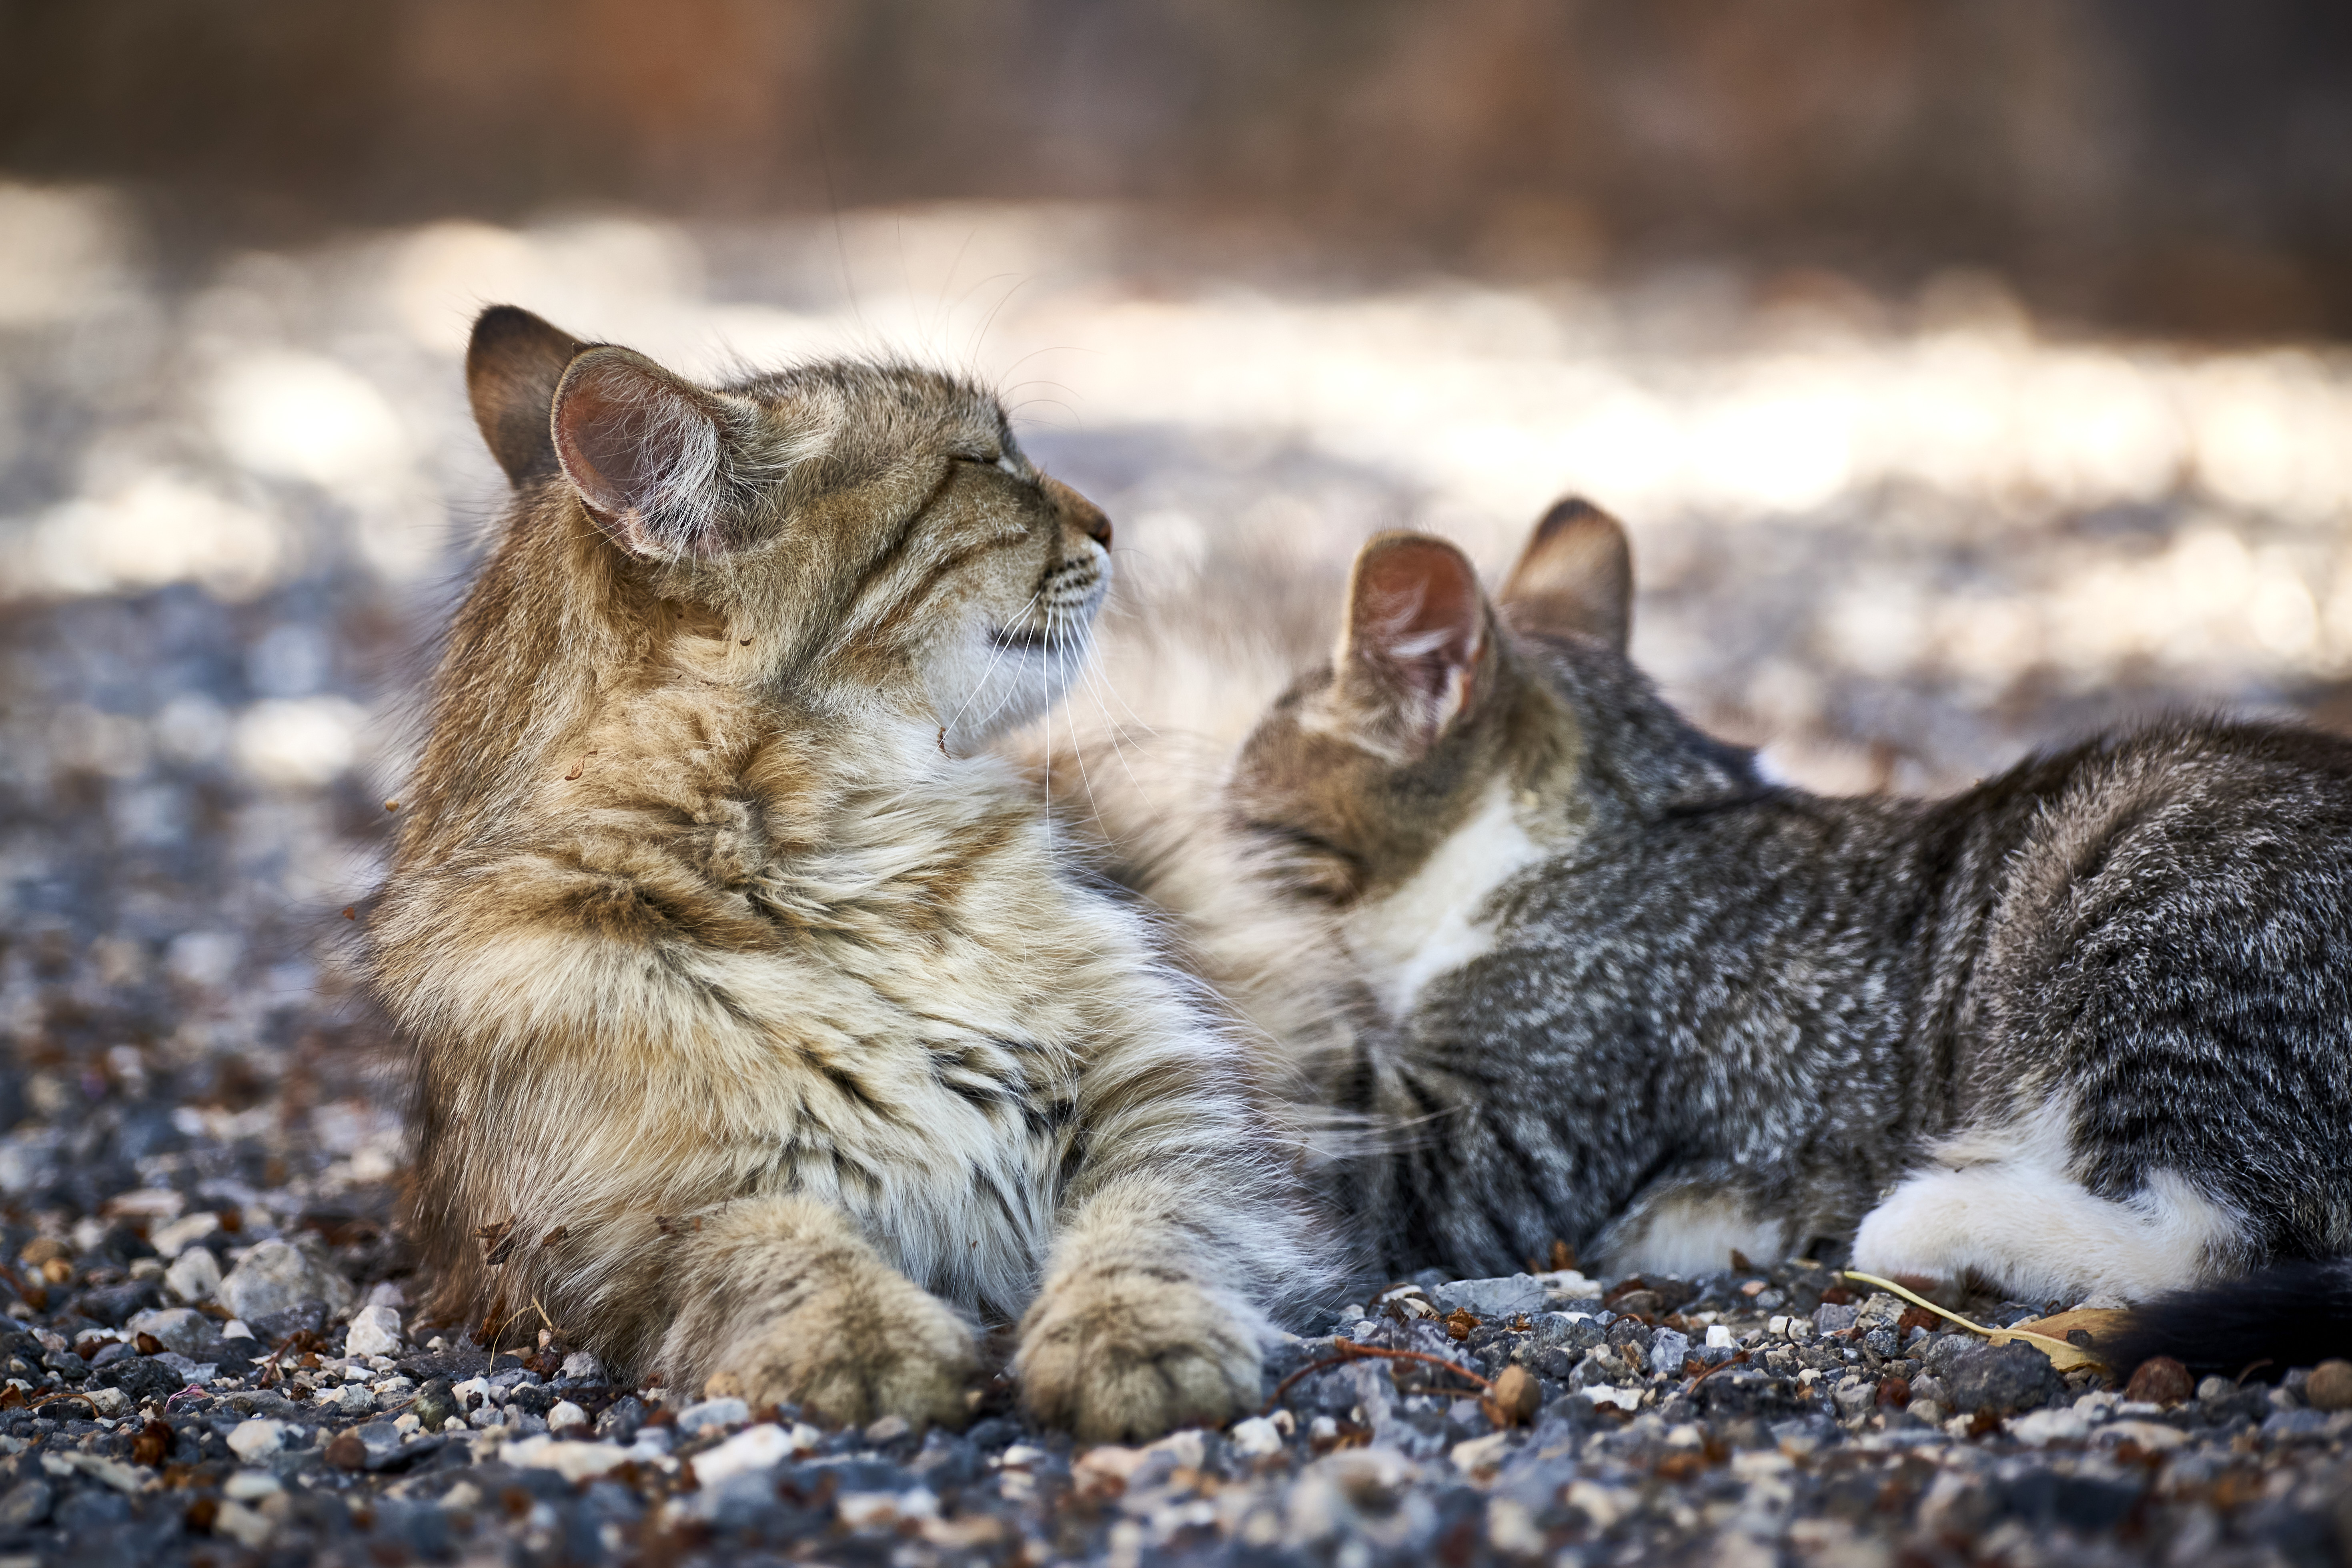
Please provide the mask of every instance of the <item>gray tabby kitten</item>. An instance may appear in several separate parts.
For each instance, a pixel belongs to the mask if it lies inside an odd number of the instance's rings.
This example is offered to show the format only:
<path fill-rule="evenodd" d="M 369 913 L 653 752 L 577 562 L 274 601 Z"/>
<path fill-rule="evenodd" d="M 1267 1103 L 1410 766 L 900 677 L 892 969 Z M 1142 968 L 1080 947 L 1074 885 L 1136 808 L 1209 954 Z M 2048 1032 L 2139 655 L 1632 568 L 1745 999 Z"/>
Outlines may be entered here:
<path fill-rule="evenodd" d="M 1358 558 L 1337 657 L 1280 698 L 1239 756 L 1227 797 L 1237 821 L 1275 850 L 1290 896 L 1338 927 L 1384 1016 L 1335 1091 L 1345 1105 L 1414 1131 L 1365 1172 L 1356 1200 L 1385 1264 L 1475 1274 L 1512 1269 L 1562 1238 L 1609 1270 L 1691 1272 L 1850 1237 L 1856 1267 L 1922 1279 L 1975 1278 L 2023 1300 L 2153 1293 L 2273 1261 L 2352 1253 L 2352 745 L 2292 726 L 2181 721 L 2095 740 L 1942 800 L 1822 798 L 1759 777 L 1747 752 L 1709 739 L 1672 711 L 1626 658 L 1631 559 L 1616 522 L 1573 500 L 1545 517 L 1496 606 L 1450 544 L 1409 534 L 1376 538 Z"/>

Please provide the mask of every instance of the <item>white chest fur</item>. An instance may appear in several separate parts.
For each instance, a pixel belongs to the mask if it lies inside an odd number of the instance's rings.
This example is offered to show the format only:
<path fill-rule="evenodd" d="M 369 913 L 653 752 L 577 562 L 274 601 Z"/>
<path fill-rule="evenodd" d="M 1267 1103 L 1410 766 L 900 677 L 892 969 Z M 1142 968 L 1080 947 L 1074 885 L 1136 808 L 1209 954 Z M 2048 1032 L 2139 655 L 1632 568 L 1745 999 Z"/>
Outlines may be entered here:
<path fill-rule="evenodd" d="M 1486 908 L 1497 887 L 1547 853 L 1519 825 L 1507 781 L 1496 780 L 1474 813 L 1436 848 L 1410 880 L 1387 896 L 1359 907 L 1346 918 L 1345 936 L 1373 992 L 1393 1021 L 1408 1016 L 1427 983 L 1468 963 L 1491 949 L 1495 933 Z"/>

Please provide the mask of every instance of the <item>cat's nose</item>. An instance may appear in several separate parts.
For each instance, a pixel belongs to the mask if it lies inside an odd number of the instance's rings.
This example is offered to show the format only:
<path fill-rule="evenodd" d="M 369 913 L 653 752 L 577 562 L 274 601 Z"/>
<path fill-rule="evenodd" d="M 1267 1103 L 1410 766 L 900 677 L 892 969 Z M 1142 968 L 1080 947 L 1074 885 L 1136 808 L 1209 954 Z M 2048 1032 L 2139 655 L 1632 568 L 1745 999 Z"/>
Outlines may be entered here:
<path fill-rule="evenodd" d="M 1073 489 L 1046 476 L 1043 481 L 1045 489 L 1055 501 L 1064 521 L 1076 525 L 1108 552 L 1113 536 L 1112 525 L 1107 515 L 1096 505 Z"/>

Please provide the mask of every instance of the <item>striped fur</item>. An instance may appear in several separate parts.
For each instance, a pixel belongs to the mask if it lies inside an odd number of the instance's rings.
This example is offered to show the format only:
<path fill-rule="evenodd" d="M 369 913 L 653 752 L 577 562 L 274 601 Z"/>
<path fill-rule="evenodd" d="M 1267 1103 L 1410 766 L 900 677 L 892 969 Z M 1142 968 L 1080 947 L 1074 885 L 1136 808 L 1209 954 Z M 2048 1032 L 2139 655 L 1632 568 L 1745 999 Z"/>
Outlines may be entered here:
<path fill-rule="evenodd" d="M 449 1313 L 541 1314 L 622 1371 L 654 1370 L 688 1391 L 719 1376 L 826 1418 L 961 1422 L 984 1326 L 1019 1323 L 1015 1367 L 1033 1409 L 1090 1437 L 1141 1436 L 1254 1404 L 1263 1335 L 1322 1268 L 1265 1061 L 1164 956 L 1152 927 L 1066 860 L 1031 781 L 983 743 L 1043 710 L 1071 673 L 1108 577 L 1108 523 L 1019 454 L 994 399 L 953 377 L 898 366 L 835 363 L 701 389 L 623 351 L 577 344 L 520 310 L 487 311 L 468 363 L 478 422 L 518 489 L 509 521 L 450 631 L 394 862 L 368 922 L 374 987 L 415 1050 L 419 1227 Z"/>
<path fill-rule="evenodd" d="M 1386 535 L 1360 555 L 1339 653 L 1283 696 L 1240 752 L 1227 796 L 1237 824 L 1265 845 L 1307 928 L 1341 932 L 1386 1015 L 1329 1085 L 1334 1097 L 1401 1130 L 1401 1148 L 1369 1162 L 1349 1187 L 1362 1226 L 1389 1266 L 1482 1273 L 1518 1267 L 1561 1239 L 1612 1270 L 1697 1270 L 1817 1244 L 1878 1273 L 1982 1280 L 2032 1299 L 2148 1296 L 2278 1263 L 2352 1255 L 2352 744 L 2295 726 L 2175 720 L 2033 759 L 1948 800 L 1826 799 L 1775 784 L 1669 710 L 1624 656 L 1629 554 L 1614 521 L 1570 501 L 1548 517 L 1496 605 L 1458 551 L 1426 537 Z"/>

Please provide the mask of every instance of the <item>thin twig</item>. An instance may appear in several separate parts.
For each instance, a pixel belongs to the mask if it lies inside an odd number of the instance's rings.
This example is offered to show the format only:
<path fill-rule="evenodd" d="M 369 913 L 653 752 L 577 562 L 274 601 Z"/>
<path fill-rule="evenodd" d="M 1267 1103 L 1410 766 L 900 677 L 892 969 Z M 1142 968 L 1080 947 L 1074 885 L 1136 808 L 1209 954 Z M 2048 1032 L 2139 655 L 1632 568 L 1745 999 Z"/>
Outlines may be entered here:
<path fill-rule="evenodd" d="M 2062 1352 L 2074 1362 L 2099 1359 L 2081 1347 L 2052 1336 L 2015 1328 L 1987 1328 L 1943 1308 L 1889 1279 L 1851 1269 L 1843 1271 L 1844 1277 L 1887 1291 L 2000 1344 L 2006 1339 L 2016 1339 Z"/>
<path fill-rule="evenodd" d="M 1725 1367 L 1746 1364 L 1749 1359 L 1749 1352 L 1740 1350 L 1732 1357 L 1706 1368 L 1686 1386 L 1685 1393 L 1695 1390 L 1697 1384 Z"/>
<path fill-rule="evenodd" d="M 1334 1340 L 1335 1355 L 1300 1368 L 1279 1383 L 1260 1414 L 1270 1414 L 1280 1403 L 1284 1394 L 1299 1380 L 1314 1373 L 1328 1370 L 1363 1359 L 1382 1359 L 1424 1363 L 1460 1376 L 1476 1384 L 1484 1394 L 1492 1394 L 1493 1383 L 1462 1365 L 1425 1352 L 1363 1345 L 1342 1338 Z"/>

